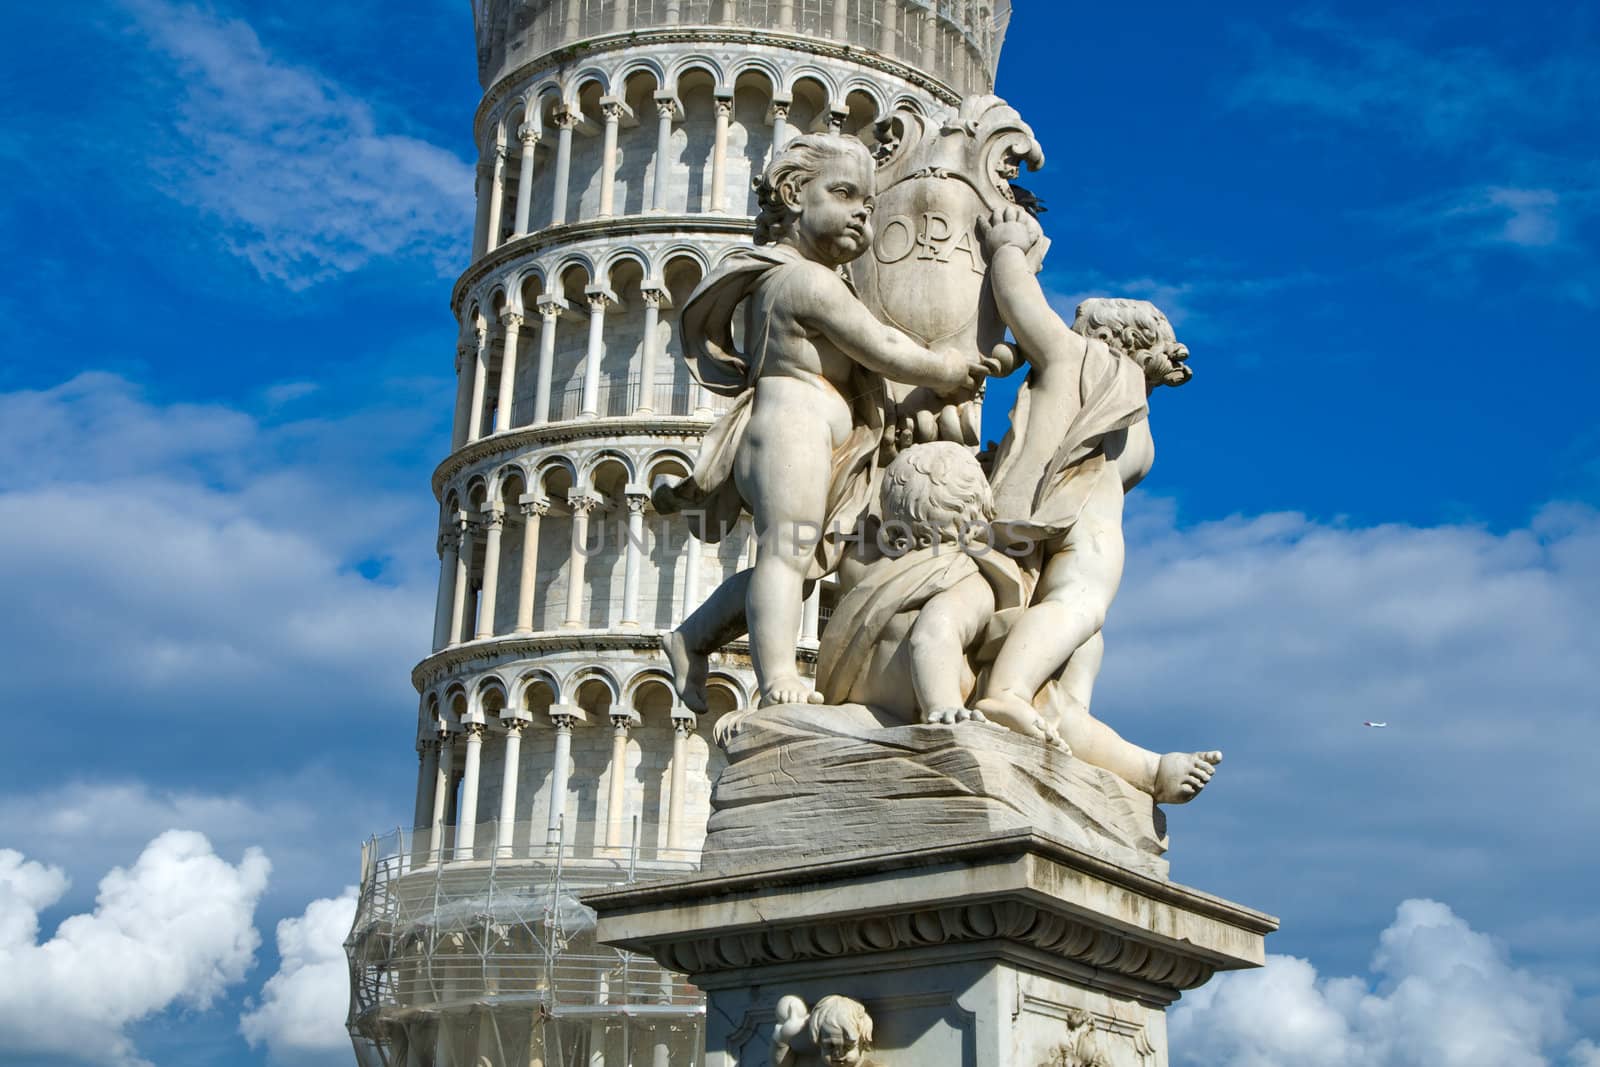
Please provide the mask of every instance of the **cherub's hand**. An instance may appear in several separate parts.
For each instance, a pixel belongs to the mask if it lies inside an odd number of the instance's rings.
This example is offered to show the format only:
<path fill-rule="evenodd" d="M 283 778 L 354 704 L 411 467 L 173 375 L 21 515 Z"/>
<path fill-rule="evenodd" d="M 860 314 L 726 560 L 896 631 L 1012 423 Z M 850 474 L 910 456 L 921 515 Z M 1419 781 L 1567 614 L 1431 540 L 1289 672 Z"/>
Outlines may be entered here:
<path fill-rule="evenodd" d="M 991 257 L 1001 248 L 1011 244 L 1026 251 L 1038 240 L 1042 232 L 1036 221 L 1019 206 L 1011 205 L 996 210 L 986 219 L 981 217 L 977 220 L 976 229 L 986 255 Z"/>

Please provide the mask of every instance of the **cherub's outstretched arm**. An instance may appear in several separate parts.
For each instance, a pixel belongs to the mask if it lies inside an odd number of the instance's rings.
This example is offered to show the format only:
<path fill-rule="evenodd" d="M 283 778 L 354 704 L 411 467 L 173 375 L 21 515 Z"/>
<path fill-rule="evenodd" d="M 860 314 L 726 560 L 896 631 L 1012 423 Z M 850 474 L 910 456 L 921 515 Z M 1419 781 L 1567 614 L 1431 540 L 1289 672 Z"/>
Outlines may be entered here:
<path fill-rule="evenodd" d="M 981 364 L 969 361 L 956 352 L 943 353 L 924 348 L 907 335 L 875 319 L 837 274 L 819 268 L 813 275 L 817 283 L 807 289 L 808 298 L 795 311 L 797 321 L 806 328 L 820 333 L 854 361 L 895 381 L 932 387 L 943 394 L 977 386 L 984 376 Z"/>
<path fill-rule="evenodd" d="M 1049 305 L 1025 252 L 1038 237 L 1038 226 L 1017 207 L 995 211 L 988 219 L 979 218 L 977 228 L 990 260 L 989 277 L 1001 319 L 1011 331 L 1033 365 L 1041 371 L 1059 366 L 1068 366 L 1074 369 L 1081 365 L 1085 342 Z"/>

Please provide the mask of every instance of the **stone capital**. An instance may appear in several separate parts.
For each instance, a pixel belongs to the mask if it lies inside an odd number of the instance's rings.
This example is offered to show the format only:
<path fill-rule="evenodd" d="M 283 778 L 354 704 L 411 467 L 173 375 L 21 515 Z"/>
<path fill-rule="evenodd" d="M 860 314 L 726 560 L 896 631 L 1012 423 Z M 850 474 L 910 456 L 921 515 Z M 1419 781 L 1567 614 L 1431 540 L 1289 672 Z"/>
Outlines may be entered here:
<path fill-rule="evenodd" d="M 657 91 L 654 97 L 658 118 L 679 121 L 683 116 L 683 111 L 680 103 L 675 94 L 670 91 Z"/>
<path fill-rule="evenodd" d="M 615 122 L 628 127 L 633 127 L 639 124 L 634 111 L 622 98 L 613 96 L 602 96 L 599 102 L 602 117 L 608 122 Z"/>
<path fill-rule="evenodd" d="M 614 291 L 604 286 L 590 286 L 585 289 L 586 303 L 591 314 L 602 312 L 609 306 L 621 303 Z"/>
<path fill-rule="evenodd" d="M 651 493 L 642 486 L 628 485 L 625 491 L 625 504 L 629 513 L 635 515 L 642 515 L 651 499 Z"/>
<path fill-rule="evenodd" d="M 579 490 L 569 491 L 568 505 L 574 515 L 587 515 L 604 502 L 603 498 L 597 494 Z"/>
<path fill-rule="evenodd" d="M 542 322 L 542 328 L 553 324 L 556 320 L 564 315 L 570 315 L 573 311 L 571 303 L 562 297 L 552 294 L 543 294 L 538 297 L 536 303 Z"/>
<path fill-rule="evenodd" d="M 612 708 L 609 713 L 610 720 L 614 730 L 625 732 L 640 725 L 641 717 L 638 712 L 630 709 L 620 709 Z"/>
<path fill-rule="evenodd" d="M 522 515 L 526 518 L 542 517 L 548 514 L 552 505 L 551 500 L 547 497 L 535 494 L 522 494 L 517 501 Z"/>
<path fill-rule="evenodd" d="M 584 118 L 580 110 L 573 105 L 564 103 L 557 108 L 552 115 L 553 122 L 557 129 L 572 130 L 578 128 L 582 123 Z"/>
<path fill-rule="evenodd" d="M 505 516 L 505 507 L 496 501 L 485 505 L 481 513 L 483 517 L 480 521 L 480 525 L 487 531 L 498 531 L 504 528 Z"/>
<path fill-rule="evenodd" d="M 587 713 L 580 706 L 565 704 L 552 704 L 548 710 L 549 718 L 557 730 L 571 730 L 574 726 L 587 722 Z"/>
<path fill-rule="evenodd" d="M 505 331 L 519 331 L 525 322 L 523 314 L 518 311 L 507 309 L 500 312 L 499 319 Z"/>
<path fill-rule="evenodd" d="M 681 705 L 676 705 L 671 712 L 671 718 L 673 729 L 680 734 L 691 734 L 698 726 L 698 717 L 693 711 Z"/>
<path fill-rule="evenodd" d="M 720 117 L 726 118 L 731 116 L 734 104 L 734 99 L 731 92 L 719 91 L 714 98 L 715 113 Z"/>
<path fill-rule="evenodd" d="M 531 149 L 536 147 L 541 139 L 541 129 L 535 124 L 523 123 L 518 127 L 517 134 L 519 142 L 524 149 Z"/>
<path fill-rule="evenodd" d="M 777 119 L 783 119 L 787 121 L 792 104 L 792 97 L 780 95 L 776 95 L 771 99 L 766 118 L 768 125 L 772 124 Z"/>
<path fill-rule="evenodd" d="M 641 297 L 646 307 L 658 309 L 673 307 L 670 293 L 663 284 L 647 284 L 640 289 Z"/>
<path fill-rule="evenodd" d="M 462 724 L 462 731 L 469 741 L 481 741 L 487 731 L 487 724 L 482 721 L 475 721 L 470 720 Z"/>
<path fill-rule="evenodd" d="M 507 734 L 519 734 L 532 723 L 532 715 L 528 710 L 513 708 L 506 708 L 499 712 L 499 721 L 502 728 Z"/>

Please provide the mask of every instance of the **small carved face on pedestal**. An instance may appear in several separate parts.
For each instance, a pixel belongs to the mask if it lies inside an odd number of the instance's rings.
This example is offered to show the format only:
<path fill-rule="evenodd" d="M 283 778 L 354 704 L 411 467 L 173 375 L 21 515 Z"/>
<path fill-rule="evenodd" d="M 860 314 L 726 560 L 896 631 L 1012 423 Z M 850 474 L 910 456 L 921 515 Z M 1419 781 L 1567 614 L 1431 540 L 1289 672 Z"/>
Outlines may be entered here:
<path fill-rule="evenodd" d="M 875 184 L 875 166 L 865 146 L 858 140 L 835 135 L 805 135 L 790 143 L 769 169 L 765 179 L 785 218 L 787 238 L 806 258 L 832 267 L 842 266 L 861 256 L 872 245 L 873 233 L 870 221 Z"/>
<path fill-rule="evenodd" d="M 831 996 L 820 999 L 811 1014 L 809 1021 L 812 1038 L 822 1063 L 830 1067 L 868 1067 L 864 1054 L 871 1049 L 872 1021 L 861 1004 L 846 997 Z"/>

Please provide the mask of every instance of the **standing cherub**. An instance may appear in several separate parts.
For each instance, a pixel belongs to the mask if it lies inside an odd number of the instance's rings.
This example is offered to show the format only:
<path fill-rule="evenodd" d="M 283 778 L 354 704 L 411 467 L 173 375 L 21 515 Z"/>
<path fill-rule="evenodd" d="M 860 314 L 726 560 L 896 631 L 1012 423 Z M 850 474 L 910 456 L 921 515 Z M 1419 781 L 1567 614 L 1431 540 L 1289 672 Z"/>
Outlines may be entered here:
<path fill-rule="evenodd" d="M 695 378 L 708 390 L 739 399 L 706 436 L 694 473 L 682 482 L 655 490 L 656 508 L 663 513 L 698 512 L 704 538 L 717 541 L 743 509 L 752 513 L 758 549 L 756 564 L 730 578 L 663 641 L 681 698 L 689 708 L 703 712 L 706 656 L 747 628 L 763 705 L 820 700 L 798 676 L 796 648 L 807 584 L 836 566 L 841 551 L 835 535 L 851 533 L 872 497 L 883 422 L 884 377 L 954 395 L 975 389 L 985 373 L 980 362 L 929 350 L 871 315 L 839 270 L 870 248 L 874 163 L 861 141 L 837 135 L 803 135 L 789 142 L 756 183 L 760 204 L 755 248 L 738 253 L 705 279 L 685 304 L 681 320 L 685 357 Z M 733 317 L 744 305 L 743 352 L 734 343 Z M 803 539 L 802 531 L 824 531 L 821 543 Z"/>
<path fill-rule="evenodd" d="M 1150 472 L 1155 452 L 1148 419 L 1148 395 L 1161 385 L 1178 386 L 1189 380 L 1188 349 L 1178 342 L 1166 317 L 1148 301 L 1095 299 L 1083 302 L 1071 327 L 1051 309 L 1024 251 L 1040 237 L 1037 225 L 1019 209 L 1008 208 L 979 223 L 998 309 L 1031 367 L 1012 413 L 1012 426 L 996 457 L 992 476 L 997 520 L 1022 544 L 1034 546 L 1038 577 L 1027 609 L 1013 622 L 988 670 L 975 709 L 992 721 L 1066 745 L 1078 758 L 1112 771 L 1165 804 L 1188 801 L 1207 785 L 1222 757 L 1218 751 L 1156 753 L 1132 744 L 1089 714 L 1088 701 L 1102 648 L 1101 628 L 1121 580 L 1124 557 L 1122 522 L 1125 494 Z"/>

